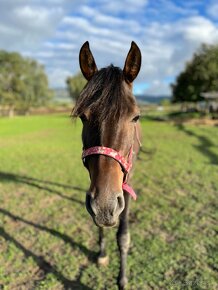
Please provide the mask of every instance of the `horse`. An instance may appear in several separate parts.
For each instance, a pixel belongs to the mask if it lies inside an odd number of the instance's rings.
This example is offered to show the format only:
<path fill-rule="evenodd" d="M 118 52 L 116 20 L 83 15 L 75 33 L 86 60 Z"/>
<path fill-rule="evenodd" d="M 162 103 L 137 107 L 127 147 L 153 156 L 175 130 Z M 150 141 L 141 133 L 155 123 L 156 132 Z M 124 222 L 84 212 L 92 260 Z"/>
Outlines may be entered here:
<path fill-rule="evenodd" d="M 127 55 L 123 70 L 112 65 L 98 70 L 87 40 L 82 46 L 80 50 L 79 57 L 80 69 L 87 82 L 78 99 L 72 112 L 73 117 L 79 117 L 83 123 L 82 136 L 83 149 L 82 158 L 84 165 L 88 170 L 90 178 L 90 187 L 86 194 L 86 207 L 94 222 L 99 228 L 99 243 L 100 249 L 98 260 L 98 265 L 107 265 L 109 260 L 106 251 L 104 232 L 104 227 L 115 227 L 118 223 L 117 240 L 120 256 L 120 268 L 117 282 L 119 289 L 124 289 L 128 282 L 126 274 L 126 262 L 130 239 L 128 220 L 129 206 L 130 197 L 136 200 L 136 195 L 134 191 L 128 184 L 132 175 L 132 165 L 135 161 L 140 148 L 140 143 L 141 135 L 139 122 L 140 112 L 132 92 L 133 82 L 139 73 L 141 65 L 141 53 L 139 48 L 135 42 L 131 42 L 131 47 Z"/>

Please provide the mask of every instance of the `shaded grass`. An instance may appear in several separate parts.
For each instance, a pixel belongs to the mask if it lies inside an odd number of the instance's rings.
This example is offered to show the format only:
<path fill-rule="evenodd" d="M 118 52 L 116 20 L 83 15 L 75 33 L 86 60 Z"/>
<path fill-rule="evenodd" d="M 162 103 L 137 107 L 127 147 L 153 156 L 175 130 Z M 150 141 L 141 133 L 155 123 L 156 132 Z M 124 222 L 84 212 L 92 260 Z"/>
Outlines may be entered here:
<path fill-rule="evenodd" d="M 72 124 L 69 118 L 62 115 L 47 116 L 19 117 L 12 119 L 0 119 L 0 276 L 0 285 L 4 285 L 4 289 L 116 289 L 116 280 L 119 262 L 115 238 L 115 230 L 111 229 L 106 232 L 110 264 L 106 270 L 97 268 L 95 261 L 98 250 L 97 243 L 97 230 L 85 209 L 85 191 L 88 186 L 88 175 L 82 164 L 80 157 L 82 145 L 80 140 L 81 126 L 79 122 Z M 142 151 L 137 162 L 132 183 L 139 195 L 138 201 L 131 204 L 130 221 L 132 240 L 128 262 L 129 289 L 217 289 L 217 211 L 218 173 L 218 133 L 216 127 L 177 125 L 151 120 L 142 120 L 142 126 L 144 138 Z"/>

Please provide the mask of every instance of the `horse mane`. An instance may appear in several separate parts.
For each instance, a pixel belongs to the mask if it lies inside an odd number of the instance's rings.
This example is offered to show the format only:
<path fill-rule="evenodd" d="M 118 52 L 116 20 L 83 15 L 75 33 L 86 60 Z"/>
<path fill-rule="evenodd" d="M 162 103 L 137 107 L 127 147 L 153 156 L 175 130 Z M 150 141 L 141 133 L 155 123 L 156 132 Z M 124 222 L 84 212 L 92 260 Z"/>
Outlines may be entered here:
<path fill-rule="evenodd" d="M 115 120 L 117 121 L 128 113 L 131 112 L 133 107 L 134 107 L 135 101 L 130 89 L 128 89 L 128 85 L 124 82 L 124 78 L 123 71 L 119 67 L 115 67 L 111 64 L 109 67 L 103 68 L 94 74 L 94 75 L 84 88 L 81 93 L 72 112 L 72 117 L 80 117 L 88 111 L 90 111 L 95 121 L 100 122 L 110 120 Z"/>

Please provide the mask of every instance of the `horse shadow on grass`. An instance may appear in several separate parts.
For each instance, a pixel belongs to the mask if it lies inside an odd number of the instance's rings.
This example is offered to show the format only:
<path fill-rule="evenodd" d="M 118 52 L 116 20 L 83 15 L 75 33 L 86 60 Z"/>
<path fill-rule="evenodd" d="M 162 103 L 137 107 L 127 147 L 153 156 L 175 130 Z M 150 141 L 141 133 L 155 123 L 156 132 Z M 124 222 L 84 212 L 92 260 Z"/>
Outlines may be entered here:
<path fill-rule="evenodd" d="M 183 124 L 178 124 L 174 126 L 176 126 L 178 130 L 182 131 L 186 134 L 190 136 L 192 136 L 199 140 L 200 144 L 198 145 L 193 145 L 194 147 L 209 159 L 210 163 L 214 165 L 218 165 L 218 155 L 213 152 L 210 148 L 214 146 L 215 148 L 215 144 L 208 138 L 202 135 L 196 134 L 196 133 L 192 131 L 187 129 Z"/>
<path fill-rule="evenodd" d="M 82 266 L 77 276 L 76 280 L 72 281 L 63 276 L 60 272 L 43 257 L 36 254 L 30 250 L 26 248 L 17 240 L 14 237 L 7 233 L 3 227 L 0 227 L 0 234 L 4 239 L 13 244 L 20 250 L 24 253 L 25 257 L 27 258 L 31 257 L 38 266 L 45 276 L 49 273 L 52 273 L 62 284 L 65 289 L 78 289 L 91 290 L 91 288 L 80 282 L 83 271 L 86 268 Z M 85 192 L 85 189 L 80 188 L 55 182 L 47 181 L 25 176 L 7 172 L 0 172 L 0 181 L 5 182 L 22 183 L 34 187 L 38 188 L 40 190 L 44 190 L 52 194 L 55 194 L 63 198 L 79 204 L 84 206 L 83 202 L 75 198 L 64 195 L 61 191 L 51 188 L 51 186 L 59 187 L 69 189 Z M 10 212 L 5 209 L 0 208 L 0 213 L 3 215 L 8 217 L 14 221 L 22 222 L 28 226 L 31 226 L 41 231 L 43 231 L 61 239 L 66 243 L 70 244 L 72 248 L 77 248 L 85 255 L 86 255 L 89 261 L 94 262 L 96 261 L 97 253 L 87 248 L 83 245 L 74 241 L 71 237 L 54 229 L 29 221 Z"/>
<path fill-rule="evenodd" d="M 60 272 L 56 270 L 54 266 L 53 266 L 41 256 L 39 256 L 34 253 L 30 250 L 26 248 L 18 241 L 6 232 L 3 227 L 0 227 L 0 236 L 1 236 L 7 241 L 11 243 L 16 247 L 23 252 L 24 256 L 27 258 L 31 257 L 37 265 L 39 269 L 43 271 L 44 275 L 45 276 L 50 273 L 51 273 L 56 277 L 58 281 L 60 281 L 64 288 L 69 290 L 72 289 L 91 290 L 91 288 L 87 286 L 80 282 L 82 271 L 80 271 L 79 275 L 75 281 L 72 281 L 64 277 Z M 36 281 L 39 282 L 41 281 Z"/>
<path fill-rule="evenodd" d="M 52 188 L 48 186 L 62 187 L 60 188 L 70 189 L 83 192 L 86 192 L 86 190 L 79 187 L 71 186 L 72 185 L 67 185 L 55 182 L 47 181 L 27 176 L 12 173 L 8 172 L 4 172 L 0 171 L 0 181 L 4 182 L 8 182 L 21 183 L 34 187 L 38 188 L 40 190 L 44 190 L 52 194 L 55 194 L 65 199 L 84 205 L 84 203 L 76 198 L 65 195 L 60 191 Z"/>
<path fill-rule="evenodd" d="M 7 233 L 3 227 L 0 227 L 0 235 L 7 241 L 14 244 L 17 248 L 23 252 L 26 258 L 31 257 L 37 265 L 39 269 L 43 271 L 45 277 L 49 273 L 51 273 L 61 282 L 65 289 L 81 289 L 88 290 L 92 289 L 85 285 L 80 282 L 83 271 L 85 267 L 82 267 L 80 270 L 76 280 L 72 281 L 66 278 L 53 266 L 47 261 L 46 261 L 44 257 L 36 255 L 35 253 L 30 250 L 26 248 L 18 241 L 13 237 Z M 10 212 L 0 207 L 0 212 L 1 214 L 10 218 L 14 221 L 22 222 L 27 225 L 48 233 L 63 240 L 66 243 L 70 244 L 73 248 L 77 248 L 87 256 L 90 261 L 94 262 L 96 259 L 97 253 L 88 249 L 84 246 L 74 241 L 68 236 L 54 229 L 41 225 L 35 223 L 13 214 Z"/>

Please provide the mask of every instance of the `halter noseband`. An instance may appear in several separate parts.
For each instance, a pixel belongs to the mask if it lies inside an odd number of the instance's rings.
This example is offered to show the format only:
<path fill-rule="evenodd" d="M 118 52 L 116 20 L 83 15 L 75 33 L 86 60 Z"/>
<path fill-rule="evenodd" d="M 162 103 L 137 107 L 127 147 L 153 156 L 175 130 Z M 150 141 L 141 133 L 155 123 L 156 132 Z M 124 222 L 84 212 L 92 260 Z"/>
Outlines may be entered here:
<path fill-rule="evenodd" d="M 137 196 L 133 189 L 127 184 L 128 175 L 132 165 L 133 145 L 131 148 L 129 152 L 128 158 L 127 162 L 126 160 L 119 152 L 111 148 L 100 146 L 94 146 L 96 147 L 91 147 L 85 150 L 83 150 L 82 157 L 83 163 L 86 168 L 85 159 L 86 157 L 92 155 L 104 155 L 114 159 L 115 160 L 119 163 L 122 169 L 124 174 L 124 178 L 122 186 L 122 189 L 130 194 L 133 199 L 136 200 Z"/>

